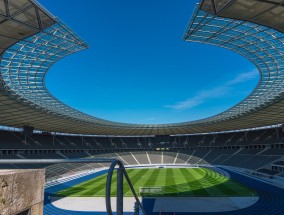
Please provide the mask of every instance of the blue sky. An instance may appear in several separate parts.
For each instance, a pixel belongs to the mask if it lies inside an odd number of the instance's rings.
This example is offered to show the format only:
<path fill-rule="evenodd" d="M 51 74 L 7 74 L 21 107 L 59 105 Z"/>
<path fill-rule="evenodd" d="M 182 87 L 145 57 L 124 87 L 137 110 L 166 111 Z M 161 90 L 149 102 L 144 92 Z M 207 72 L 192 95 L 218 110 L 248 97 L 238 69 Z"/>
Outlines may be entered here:
<path fill-rule="evenodd" d="M 83 0 L 79 1 L 71 0 L 52 1 L 48 0 L 39 0 L 48 10 L 64 22 L 83 39 L 88 43 L 89 49 L 76 53 L 61 60 L 54 65 L 48 73 L 46 79 L 46 86 L 52 94 L 67 104 L 86 113 L 102 118 L 115 121 L 135 123 L 147 123 L 151 124 L 181 122 L 199 119 L 219 113 L 239 102 L 251 92 L 258 82 L 259 75 L 253 64 L 244 58 L 230 51 L 213 46 L 182 41 L 182 37 L 197 1 L 191 0 L 142 0 Z"/>

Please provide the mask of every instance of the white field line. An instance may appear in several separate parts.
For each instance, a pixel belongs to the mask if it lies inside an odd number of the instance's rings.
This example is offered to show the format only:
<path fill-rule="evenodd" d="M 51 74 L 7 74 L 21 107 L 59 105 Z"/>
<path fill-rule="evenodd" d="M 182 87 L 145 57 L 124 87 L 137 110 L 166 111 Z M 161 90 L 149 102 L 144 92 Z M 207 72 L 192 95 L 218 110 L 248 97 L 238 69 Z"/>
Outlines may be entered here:
<path fill-rule="evenodd" d="M 133 154 L 134 153 L 130 152 L 132 156 L 137 163 L 139 166 L 140 164 L 136 158 Z"/>
<path fill-rule="evenodd" d="M 146 155 L 148 159 L 150 165 L 151 164 L 152 164 L 149 156 L 146 150 Z"/>

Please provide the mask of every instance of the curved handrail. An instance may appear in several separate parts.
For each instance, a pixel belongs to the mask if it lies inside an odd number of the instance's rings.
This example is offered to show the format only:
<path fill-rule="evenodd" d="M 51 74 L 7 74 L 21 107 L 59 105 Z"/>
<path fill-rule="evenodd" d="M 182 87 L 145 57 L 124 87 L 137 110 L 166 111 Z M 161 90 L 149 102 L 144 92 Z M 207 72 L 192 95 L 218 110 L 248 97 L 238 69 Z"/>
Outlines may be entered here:
<path fill-rule="evenodd" d="M 133 194 L 135 199 L 139 206 L 142 211 L 143 214 L 146 215 L 146 213 L 133 187 L 129 177 L 122 162 L 120 160 L 116 160 L 115 162 L 114 160 L 110 166 L 108 173 L 106 185 L 106 207 L 108 215 L 112 215 L 111 198 L 111 186 L 112 176 L 116 166 L 118 165 L 119 166 L 119 170 L 122 171 L 123 174 Z M 118 214 L 120 213 L 123 214 L 120 211 Z"/>

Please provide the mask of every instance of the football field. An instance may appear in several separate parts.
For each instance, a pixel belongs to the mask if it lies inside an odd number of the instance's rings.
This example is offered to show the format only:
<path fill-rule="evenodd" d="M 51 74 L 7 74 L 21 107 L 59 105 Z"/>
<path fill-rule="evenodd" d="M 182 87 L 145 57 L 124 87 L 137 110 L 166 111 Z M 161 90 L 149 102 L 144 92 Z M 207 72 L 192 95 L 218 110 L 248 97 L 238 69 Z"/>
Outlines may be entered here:
<path fill-rule="evenodd" d="M 139 195 L 146 196 L 165 196 L 196 197 L 230 197 L 253 196 L 257 195 L 255 191 L 214 171 L 214 170 L 207 168 L 150 168 L 148 169 L 142 168 L 126 170 L 137 193 L 139 193 L 140 188 L 145 191 Z M 103 175 L 57 192 L 55 196 L 84 197 L 100 197 L 105 196 L 106 173 Z M 126 181 L 124 181 L 124 197 L 133 196 Z M 112 190 L 111 195 L 116 197 L 116 174 L 113 175 Z"/>

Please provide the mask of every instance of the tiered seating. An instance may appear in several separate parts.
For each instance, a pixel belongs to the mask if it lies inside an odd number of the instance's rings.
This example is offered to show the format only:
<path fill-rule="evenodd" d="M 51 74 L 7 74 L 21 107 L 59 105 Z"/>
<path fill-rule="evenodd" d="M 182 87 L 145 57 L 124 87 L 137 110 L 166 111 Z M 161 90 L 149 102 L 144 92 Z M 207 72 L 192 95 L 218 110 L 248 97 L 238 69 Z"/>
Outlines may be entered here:
<path fill-rule="evenodd" d="M 48 133 L 36 133 L 30 136 L 26 136 L 18 132 L 4 131 L 0 131 L 0 159 L 18 159 L 23 158 L 32 159 L 53 158 L 57 159 L 72 158 L 97 157 L 104 157 L 121 159 L 127 165 L 150 164 L 191 164 L 196 165 L 207 164 L 235 166 L 254 170 L 261 169 L 270 169 L 268 165 L 280 159 L 284 154 L 284 148 L 282 142 L 284 139 L 281 128 L 273 128 L 269 129 L 237 132 L 198 135 L 176 136 L 171 136 L 169 143 L 162 144 L 156 143 L 154 136 L 146 137 L 119 137 L 85 136 L 52 135 Z M 66 173 L 70 174 L 74 171 L 79 171 L 91 168 L 105 167 L 107 164 L 65 164 L 64 165 L 52 166 L 48 167 L 48 176 L 54 176 L 58 174 Z M 15 168 L 19 167 L 26 168 L 38 168 L 46 165 L 2 165 L 2 168 Z"/>
<path fill-rule="evenodd" d="M 97 137 L 93 137 L 91 138 L 99 147 L 101 146 L 102 148 L 107 149 L 115 148 L 115 145 L 112 145 L 112 144 L 109 138 Z"/>
<path fill-rule="evenodd" d="M 135 160 L 130 152 L 122 152 L 124 153 L 119 153 L 120 156 L 123 157 L 124 160 L 130 165 L 137 165 L 138 164 L 136 160 Z"/>
<path fill-rule="evenodd" d="M 263 138 L 263 143 L 266 144 L 276 143 L 279 142 L 280 138 L 280 136 L 282 132 L 280 129 L 270 129 L 272 130 L 268 130 L 266 135 Z"/>
<path fill-rule="evenodd" d="M 278 175 L 279 174 L 280 174 L 284 172 L 284 163 L 283 158 L 284 158 L 283 156 L 282 160 L 278 160 L 282 157 L 280 157 L 277 161 L 272 163 L 269 165 L 263 166 L 265 167 L 260 169 L 257 171 L 262 171 L 263 169 L 267 169 L 273 172 L 274 173 L 275 173 L 275 174 L 272 175 L 275 175 L 276 174 L 275 172 L 277 172 Z M 275 156 L 267 156 L 270 157 L 277 157 Z"/>
<path fill-rule="evenodd" d="M 205 142 L 203 142 L 204 137 L 199 135 L 191 135 L 193 136 L 189 136 L 188 141 L 188 146 L 192 146 L 192 147 L 196 146 L 196 147 L 201 145 Z"/>
<path fill-rule="evenodd" d="M 196 157 L 201 158 L 207 154 L 208 152 L 208 150 L 204 148 L 205 149 L 202 149 L 194 150 L 192 154 L 191 155 Z"/>
<path fill-rule="evenodd" d="M 118 139 L 114 141 L 117 143 L 117 144 L 119 148 L 132 149 L 139 148 L 137 138 L 134 138 L 130 137 L 128 138 L 116 138 Z"/>
<path fill-rule="evenodd" d="M 251 159 L 247 161 L 246 166 L 245 164 L 244 168 L 253 169 L 257 169 L 271 163 L 280 158 L 282 157 L 280 156 L 266 156 L 260 155 L 256 155 L 251 158 Z"/>
<path fill-rule="evenodd" d="M 221 164 L 232 156 L 231 154 L 224 154 L 220 155 L 215 159 L 211 162 L 211 164 L 216 165 L 220 165 Z"/>
<path fill-rule="evenodd" d="M 195 165 L 210 164 L 234 166 L 251 169 L 257 169 L 279 159 L 282 156 L 276 155 L 263 155 L 261 154 L 257 155 L 251 152 L 255 150 L 242 150 L 237 154 L 232 154 L 237 151 L 232 149 L 222 150 L 217 149 L 215 150 L 196 149 L 194 150 L 164 151 L 147 151 L 147 152 L 152 164 L 161 164 L 163 159 L 163 164 L 173 164 L 176 159 L 176 164 L 191 164 Z M 37 159 L 43 159 L 50 158 L 61 159 L 66 157 L 70 158 L 91 157 L 100 157 L 121 159 L 129 165 L 138 165 L 137 161 L 141 164 L 149 164 L 147 155 L 145 151 L 137 151 L 131 153 L 129 152 L 103 153 L 74 153 L 52 154 L 25 154 L 20 156 L 14 155 L 2 155 L 1 159 L 21 159 L 19 157 Z M 71 163 L 69 164 L 52 165 L 45 168 L 47 169 L 46 176 L 50 178 L 63 174 L 74 174 L 74 172 L 96 168 L 107 167 L 109 164 L 83 164 Z M 25 168 L 40 168 L 47 165 L 14 165 L 14 166 L 7 164 L 1 168 L 14 168 L 18 167 Z M 261 151 L 257 149 L 254 151 L 258 152 Z M 268 170 L 260 170 L 264 172 Z M 239 154 L 241 153 L 247 153 L 245 154 Z"/>
<path fill-rule="evenodd" d="M 51 135 L 45 134 L 33 134 L 32 137 L 33 141 L 35 144 L 34 148 L 38 148 L 51 149 L 55 148 L 55 147 L 54 143 L 55 144 L 53 140 L 53 137 Z"/>
<path fill-rule="evenodd" d="M 206 155 L 205 152 L 206 154 L 206 150 L 203 150 L 201 155 L 206 156 L 204 159 L 204 161 L 205 161 L 210 164 L 210 163 L 214 163 L 215 160 L 220 156 L 226 154 L 230 155 L 236 152 L 236 150 L 232 149 L 216 149 L 212 150 L 209 154 Z M 198 156 L 199 157 L 198 155 L 201 153 L 198 152 L 194 154 L 194 156 Z"/>
<path fill-rule="evenodd" d="M 265 151 L 262 153 L 260 154 L 265 155 L 278 155 L 283 156 L 284 154 L 284 148 L 280 149 L 269 149 Z"/>
<path fill-rule="evenodd" d="M 95 138 L 89 137 L 85 137 L 81 138 L 81 148 L 94 149 L 104 149 L 104 147 L 98 142 L 96 142 Z"/>
<path fill-rule="evenodd" d="M 178 154 L 175 152 L 163 152 L 163 164 L 173 164 L 176 156 Z"/>
<path fill-rule="evenodd" d="M 275 175 L 279 173 L 280 172 L 269 169 L 259 169 L 258 172 L 263 173 L 270 175 Z"/>
<path fill-rule="evenodd" d="M 146 152 L 136 153 L 138 152 L 134 153 L 133 153 L 135 157 L 140 164 L 150 164 L 148 158 L 146 154 Z"/>
<path fill-rule="evenodd" d="M 200 158 L 193 155 L 190 155 L 187 161 L 186 160 L 186 164 L 196 165 L 200 160 Z"/>
<path fill-rule="evenodd" d="M 20 133 L 14 132 L 4 131 L 0 131 L 0 145 L 1 149 L 17 149 L 28 148 L 25 143 L 23 138 L 18 134 Z"/>
<path fill-rule="evenodd" d="M 256 156 L 250 155 L 233 155 L 228 159 L 220 163 L 220 164 L 229 166 L 233 166 L 250 169 L 257 169 L 261 167 L 278 159 L 280 158 L 277 156 L 270 156 L 254 155 Z"/>
<path fill-rule="evenodd" d="M 189 157 L 189 155 L 187 154 L 182 153 L 179 151 L 178 150 L 178 155 L 176 160 L 176 164 L 185 164 L 185 163 Z"/>
<path fill-rule="evenodd" d="M 91 156 L 85 153 L 62 153 L 62 155 L 66 156 L 66 157 L 71 159 L 74 158 L 82 158 Z"/>
<path fill-rule="evenodd" d="M 148 151 L 148 155 L 150 159 L 152 165 L 153 164 L 161 164 L 162 162 L 162 157 L 160 152 L 160 154 L 156 154 L 156 152 Z"/>
<path fill-rule="evenodd" d="M 284 166 L 284 161 L 278 161 L 276 162 L 272 163 L 276 165 Z"/>
<path fill-rule="evenodd" d="M 170 142 L 165 144 L 155 143 L 155 137 L 123 137 L 83 136 L 53 135 L 46 133 L 41 133 L 43 134 L 36 133 L 30 136 L 25 136 L 19 132 L 5 131 L 0 131 L 0 148 L 3 149 L 75 149 L 139 149 L 168 148 L 186 148 L 191 147 L 224 146 L 245 146 L 263 144 L 269 144 L 281 142 L 284 137 L 281 128 L 272 128 L 268 129 L 237 132 L 199 135 L 177 136 L 170 136 Z"/>
<path fill-rule="evenodd" d="M 263 149 L 244 149 L 237 154 L 243 154 L 254 155 L 259 153 L 263 151 Z"/>

